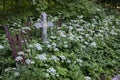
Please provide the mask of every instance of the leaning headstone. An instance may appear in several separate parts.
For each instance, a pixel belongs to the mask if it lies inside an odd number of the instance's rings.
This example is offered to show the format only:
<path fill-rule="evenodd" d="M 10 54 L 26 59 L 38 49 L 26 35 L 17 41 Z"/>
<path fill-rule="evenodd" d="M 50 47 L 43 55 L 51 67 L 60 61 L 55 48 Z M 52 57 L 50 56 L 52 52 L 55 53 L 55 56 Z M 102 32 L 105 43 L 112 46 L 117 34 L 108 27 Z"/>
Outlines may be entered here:
<path fill-rule="evenodd" d="M 51 22 L 47 22 L 47 15 L 44 11 L 41 15 L 42 16 L 42 20 L 41 23 L 35 23 L 34 25 L 37 29 L 42 28 L 42 39 L 44 42 L 47 41 L 47 29 L 48 27 L 52 27 L 53 25 L 53 23 Z"/>
<path fill-rule="evenodd" d="M 120 75 L 116 75 L 118 76 L 116 76 L 111 80 L 120 80 Z"/>

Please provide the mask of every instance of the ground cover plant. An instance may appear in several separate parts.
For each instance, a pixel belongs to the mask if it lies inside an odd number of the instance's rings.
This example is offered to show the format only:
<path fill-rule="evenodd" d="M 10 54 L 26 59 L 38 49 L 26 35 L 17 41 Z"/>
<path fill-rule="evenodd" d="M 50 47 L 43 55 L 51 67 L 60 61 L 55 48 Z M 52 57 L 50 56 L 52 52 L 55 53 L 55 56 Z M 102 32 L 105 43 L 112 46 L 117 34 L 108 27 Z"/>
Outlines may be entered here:
<path fill-rule="evenodd" d="M 22 31 L 26 40 L 26 44 L 27 48 L 26 48 L 22 45 L 23 49 L 22 51 L 18 51 L 17 56 L 14 60 L 11 47 L 3 29 L 2 28 L 2 23 L 0 26 L 0 80 L 111 80 L 115 75 L 120 74 L 120 57 L 119 59 L 120 53 L 120 27 L 120 17 L 112 15 L 105 15 L 104 9 L 94 3 L 91 2 L 87 0 L 81 0 L 77 1 L 80 3 L 73 3 L 72 0 L 69 0 L 69 3 L 62 1 L 57 0 L 55 1 L 43 0 L 43 5 L 40 0 L 39 2 L 38 0 L 33 0 L 34 4 L 32 4 L 34 7 L 34 11 L 37 13 L 35 14 L 31 12 L 27 14 L 31 15 L 28 22 L 28 18 L 25 15 L 21 17 L 17 17 L 22 15 L 18 15 L 16 18 L 13 14 L 12 19 L 10 18 L 7 19 L 4 24 L 7 23 L 8 26 L 12 36 L 14 36 L 20 32 L 18 31 Z M 41 11 L 45 11 L 45 9 L 47 13 L 52 13 L 50 14 L 52 15 L 48 14 L 48 20 L 53 22 L 54 23 L 54 27 L 48 28 L 47 34 L 48 41 L 43 42 L 41 34 L 42 30 L 40 29 L 36 29 L 34 26 L 35 23 L 41 21 L 41 18 L 38 17 L 38 15 Z M 29 12 L 30 5 L 25 1 L 26 2 L 22 5 L 23 4 L 19 5 L 21 7 L 26 5 L 24 4 L 28 4 L 26 8 Z M 62 15 L 62 23 L 61 27 L 58 26 L 58 22 L 61 15 Z M 6 8 L 6 10 L 9 9 L 13 8 L 15 4 L 17 6 L 18 5 L 14 3 L 12 8 Z M 26 26 L 27 20 L 29 25 L 27 25 Z M 64 8 L 61 7 L 65 4 Z M 71 12 L 71 14 L 70 14 L 66 12 Z M 95 4 L 94 6 L 90 4 Z M 14 2 L 14 0 L 10 0 L 12 1 Z M 0 9 L 2 9 L 1 7 L 0 5 Z M 55 7 L 54 11 L 54 8 L 51 7 Z M 50 3 L 50 5 L 47 4 Z M 9 16 L 8 13 L 7 16 Z M 35 11 L 37 10 L 38 12 Z"/>
<path fill-rule="evenodd" d="M 119 68 L 120 70 L 119 61 L 120 63 L 119 55 L 120 57 L 119 49 L 120 45 L 119 38 L 119 31 L 120 33 L 119 26 L 120 22 L 119 19 L 112 15 L 108 16 L 107 16 L 101 20 L 98 16 L 94 16 L 90 21 L 91 22 L 85 21 L 85 17 L 82 15 L 77 17 L 79 18 L 72 20 L 68 23 L 64 23 L 61 27 L 54 27 L 54 29 L 49 29 L 48 33 L 49 33 L 47 42 L 42 42 L 38 32 L 41 30 L 37 30 L 38 33 L 35 34 L 37 37 L 33 36 L 31 41 L 28 45 L 28 49 L 24 51 L 18 52 L 18 57 L 14 60 L 12 57 L 10 48 L 6 38 L 5 39 L 5 35 L 1 35 L 1 43 L 0 48 L 1 62 L 0 60 L 1 65 L 0 70 L 1 70 L 1 74 L 0 78 L 3 80 L 34 80 L 40 80 L 38 79 L 45 80 L 100 80 L 98 79 L 105 80 L 111 80 L 111 79 L 115 74 L 119 74 Z M 25 63 L 15 64 L 15 61 L 22 61 L 22 55 L 25 55 L 26 57 Z M 31 30 L 33 34 L 36 32 L 32 25 Z"/>

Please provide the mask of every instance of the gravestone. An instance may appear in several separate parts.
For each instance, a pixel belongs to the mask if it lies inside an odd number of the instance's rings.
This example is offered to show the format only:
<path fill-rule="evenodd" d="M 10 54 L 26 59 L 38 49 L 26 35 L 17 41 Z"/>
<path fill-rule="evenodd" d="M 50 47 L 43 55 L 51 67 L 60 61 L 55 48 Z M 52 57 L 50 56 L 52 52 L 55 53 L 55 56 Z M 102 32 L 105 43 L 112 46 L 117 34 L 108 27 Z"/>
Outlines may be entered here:
<path fill-rule="evenodd" d="M 47 22 L 47 15 L 44 11 L 41 15 L 42 17 L 42 21 L 40 23 L 36 23 L 34 24 L 35 28 L 40 29 L 38 28 L 42 28 L 42 39 L 44 42 L 47 41 L 47 29 L 48 27 L 52 27 L 53 25 L 53 23 L 51 22 Z"/>
<path fill-rule="evenodd" d="M 120 74 L 116 76 L 111 80 L 120 80 Z"/>

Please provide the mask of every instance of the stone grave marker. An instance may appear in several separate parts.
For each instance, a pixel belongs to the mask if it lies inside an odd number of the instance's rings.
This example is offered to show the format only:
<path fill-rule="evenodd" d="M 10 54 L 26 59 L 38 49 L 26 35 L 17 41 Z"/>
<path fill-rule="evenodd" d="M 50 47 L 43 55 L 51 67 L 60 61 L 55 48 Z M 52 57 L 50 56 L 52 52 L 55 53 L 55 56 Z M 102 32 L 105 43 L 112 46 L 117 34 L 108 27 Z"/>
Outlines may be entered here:
<path fill-rule="evenodd" d="M 111 80 L 120 80 L 120 74 L 116 76 Z"/>
<path fill-rule="evenodd" d="M 40 29 L 38 28 L 42 28 L 42 38 L 43 42 L 47 41 L 47 29 L 48 27 L 52 27 L 53 25 L 53 23 L 51 22 L 47 22 L 47 15 L 44 11 L 41 15 L 42 16 L 42 20 L 41 23 L 36 23 L 34 24 L 35 28 Z"/>

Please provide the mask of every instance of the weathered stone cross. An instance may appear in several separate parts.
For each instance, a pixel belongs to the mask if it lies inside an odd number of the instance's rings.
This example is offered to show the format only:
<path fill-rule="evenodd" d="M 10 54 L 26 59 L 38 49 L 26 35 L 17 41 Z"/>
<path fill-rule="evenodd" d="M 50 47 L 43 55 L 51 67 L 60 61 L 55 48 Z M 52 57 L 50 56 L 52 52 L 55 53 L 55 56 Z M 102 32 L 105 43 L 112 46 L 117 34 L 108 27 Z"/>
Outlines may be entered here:
<path fill-rule="evenodd" d="M 42 16 L 42 20 L 41 23 L 35 23 L 34 25 L 37 29 L 42 28 L 42 39 L 44 42 L 47 41 L 47 29 L 48 27 L 52 27 L 53 25 L 53 23 L 51 22 L 47 22 L 47 15 L 44 11 L 41 15 Z"/>

